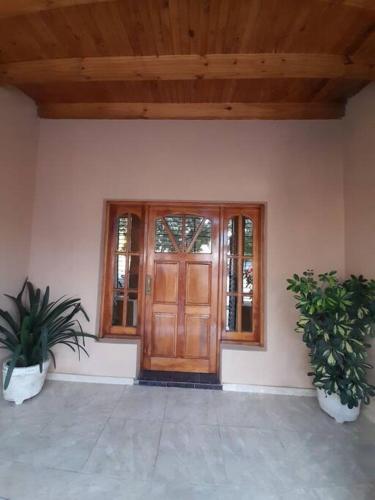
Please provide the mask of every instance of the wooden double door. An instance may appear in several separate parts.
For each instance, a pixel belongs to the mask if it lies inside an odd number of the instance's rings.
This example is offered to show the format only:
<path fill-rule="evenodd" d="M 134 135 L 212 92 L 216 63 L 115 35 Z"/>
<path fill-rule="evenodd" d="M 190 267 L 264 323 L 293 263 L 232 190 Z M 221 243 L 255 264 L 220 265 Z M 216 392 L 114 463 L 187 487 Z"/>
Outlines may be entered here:
<path fill-rule="evenodd" d="M 219 239 L 220 209 L 215 207 L 169 206 L 150 206 L 148 216 L 145 273 L 145 335 L 143 365 L 145 369 L 156 370 L 215 373 L 217 369 L 218 290 L 219 262 Z"/>

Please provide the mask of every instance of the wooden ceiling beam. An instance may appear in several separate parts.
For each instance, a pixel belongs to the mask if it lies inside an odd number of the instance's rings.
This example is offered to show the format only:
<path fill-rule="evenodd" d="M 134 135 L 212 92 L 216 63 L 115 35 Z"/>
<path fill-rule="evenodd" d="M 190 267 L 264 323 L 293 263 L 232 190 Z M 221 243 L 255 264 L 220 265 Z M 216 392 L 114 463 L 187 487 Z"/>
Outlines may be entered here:
<path fill-rule="evenodd" d="M 343 117 L 345 113 L 345 105 L 340 103 L 100 103 L 48 103 L 40 104 L 38 108 L 40 117 L 54 119 L 190 119 L 257 119 L 261 120 L 300 119 L 337 119 Z"/>
<path fill-rule="evenodd" d="M 0 3 L 0 19 L 21 15 L 25 15 L 38 12 L 60 8 L 83 5 L 87 4 L 106 3 L 114 0 L 2 0 Z M 375 0 L 316 0 L 318 1 L 335 5 L 340 5 L 370 10 L 375 10 Z"/>
<path fill-rule="evenodd" d="M 339 55 L 324 54 L 257 53 L 255 54 L 211 54 L 204 56 L 192 55 L 143 56 L 127 57 L 118 56 L 112 57 L 96 57 L 40 60 L 0 64 L 0 84 L 15 84 L 65 82 L 108 81 L 177 80 L 219 79 L 295 78 L 311 78 L 375 80 L 375 62 L 364 61 Z"/>

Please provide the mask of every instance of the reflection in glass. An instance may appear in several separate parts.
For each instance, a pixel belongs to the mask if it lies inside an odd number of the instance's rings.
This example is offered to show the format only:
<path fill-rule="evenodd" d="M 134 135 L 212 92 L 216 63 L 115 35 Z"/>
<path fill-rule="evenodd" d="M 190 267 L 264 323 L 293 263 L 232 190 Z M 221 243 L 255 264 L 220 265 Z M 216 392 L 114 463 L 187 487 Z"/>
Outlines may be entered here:
<path fill-rule="evenodd" d="M 117 225 L 117 250 L 120 251 L 126 251 L 127 245 L 128 222 L 128 217 L 126 216 L 122 216 L 118 218 Z"/>
<path fill-rule="evenodd" d="M 138 216 L 134 214 L 130 214 L 131 220 L 131 235 L 130 242 L 131 252 L 139 252 L 142 232 L 142 227 L 140 218 Z"/>
<path fill-rule="evenodd" d="M 226 330 L 229 331 L 236 331 L 237 329 L 237 307 L 238 297 L 236 296 L 227 296 L 226 301 Z"/>
<path fill-rule="evenodd" d="M 229 258 L 227 260 L 227 292 L 237 292 L 238 290 L 238 276 L 237 269 L 238 271 L 237 263 L 237 259 Z"/>
<path fill-rule="evenodd" d="M 155 226 L 155 252 L 160 253 L 164 253 L 177 252 L 174 245 L 170 238 L 162 220 L 157 218 Z"/>
<path fill-rule="evenodd" d="M 241 311 L 242 331 L 245 332 L 252 332 L 253 328 L 253 324 L 252 311 L 253 311 L 252 304 L 252 297 L 248 296 L 243 296 L 242 299 Z"/>
<path fill-rule="evenodd" d="M 164 218 L 170 230 L 174 237 L 178 247 L 182 244 L 183 234 L 183 216 L 167 216 Z"/>
<path fill-rule="evenodd" d="M 243 246 L 244 244 L 243 254 L 246 256 L 252 256 L 253 254 L 253 224 L 252 220 L 246 217 L 243 217 Z"/>
<path fill-rule="evenodd" d="M 194 253 L 211 253 L 211 220 L 206 218 L 192 247 L 191 252 Z"/>
<path fill-rule="evenodd" d="M 227 227 L 228 234 L 228 254 L 231 255 L 237 255 L 238 253 L 238 234 L 239 218 L 240 217 L 236 216 L 228 220 L 228 229 Z"/>
<path fill-rule="evenodd" d="M 139 267 L 140 257 L 138 256 L 129 256 L 129 263 L 128 267 L 129 271 L 129 277 L 128 288 L 131 289 L 138 289 L 139 273 Z"/>
<path fill-rule="evenodd" d="M 114 288 L 124 288 L 125 286 L 126 270 L 126 256 L 124 255 L 116 255 L 115 258 L 114 282 Z"/>
<path fill-rule="evenodd" d="M 197 230 L 202 222 L 203 218 L 202 217 L 194 216 L 186 216 L 185 219 L 185 246 L 186 250 L 188 249 L 195 235 Z"/>
<path fill-rule="evenodd" d="M 112 321 L 112 325 L 117 326 L 122 325 L 123 319 L 123 307 L 124 295 L 122 290 L 115 290 L 113 296 L 113 302 Z"/>
<path fill-rule="evenodd" d="M 242 292 L 245 293 L 251 293 L 253 289 L 253 272 L 252 261 L 247 259 L 244 259 L 242 263 L 242 281 L 243 279 L 242 288 Z"/>
<path fill-rule="evenodd" d="M 137 302 L 137 293 L 129 292 L 127 300 L 127 311 L 126 326 L 135 327 L 137 326 L 137 315 L 138 311 Z"/>

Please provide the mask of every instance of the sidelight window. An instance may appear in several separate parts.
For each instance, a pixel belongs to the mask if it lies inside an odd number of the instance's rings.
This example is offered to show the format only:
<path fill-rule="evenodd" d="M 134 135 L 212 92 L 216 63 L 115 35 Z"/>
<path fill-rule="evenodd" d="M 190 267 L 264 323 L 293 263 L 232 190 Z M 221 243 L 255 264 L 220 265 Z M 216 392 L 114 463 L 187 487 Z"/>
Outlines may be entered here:
<path fill-rule="evenodd" d="M 260 211 L 255 209 L 245 211 L 239 210 L 236 214 L 233 210 L 229 210 L 225 222 L 226 229 L 225 236 L 225 263 L 224 292 L 225 296 L 224 305 L 224 328 L 222 336 L 225 340 L 238 341 L 260 341 L 259 320 L 260 296 L 260 273 L 261 269 L 260 262 Z"/>

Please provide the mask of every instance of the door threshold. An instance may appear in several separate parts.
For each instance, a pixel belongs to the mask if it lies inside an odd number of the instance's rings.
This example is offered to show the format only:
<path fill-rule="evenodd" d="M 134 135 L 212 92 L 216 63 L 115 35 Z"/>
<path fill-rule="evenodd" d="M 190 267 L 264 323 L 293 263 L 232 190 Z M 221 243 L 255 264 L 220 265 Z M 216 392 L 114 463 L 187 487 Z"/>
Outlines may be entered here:
<path fill-rule="evenodd" d="M 201 389 L 222 390 L 222 385 L 217 375 L 215 374 L 201 373 L 185 372 L 157 371 L 145 370 L 140 373 L 138 381 L 137 381 L 139 385 L 150 386 L 171 387 L 190 388 Z"/>

